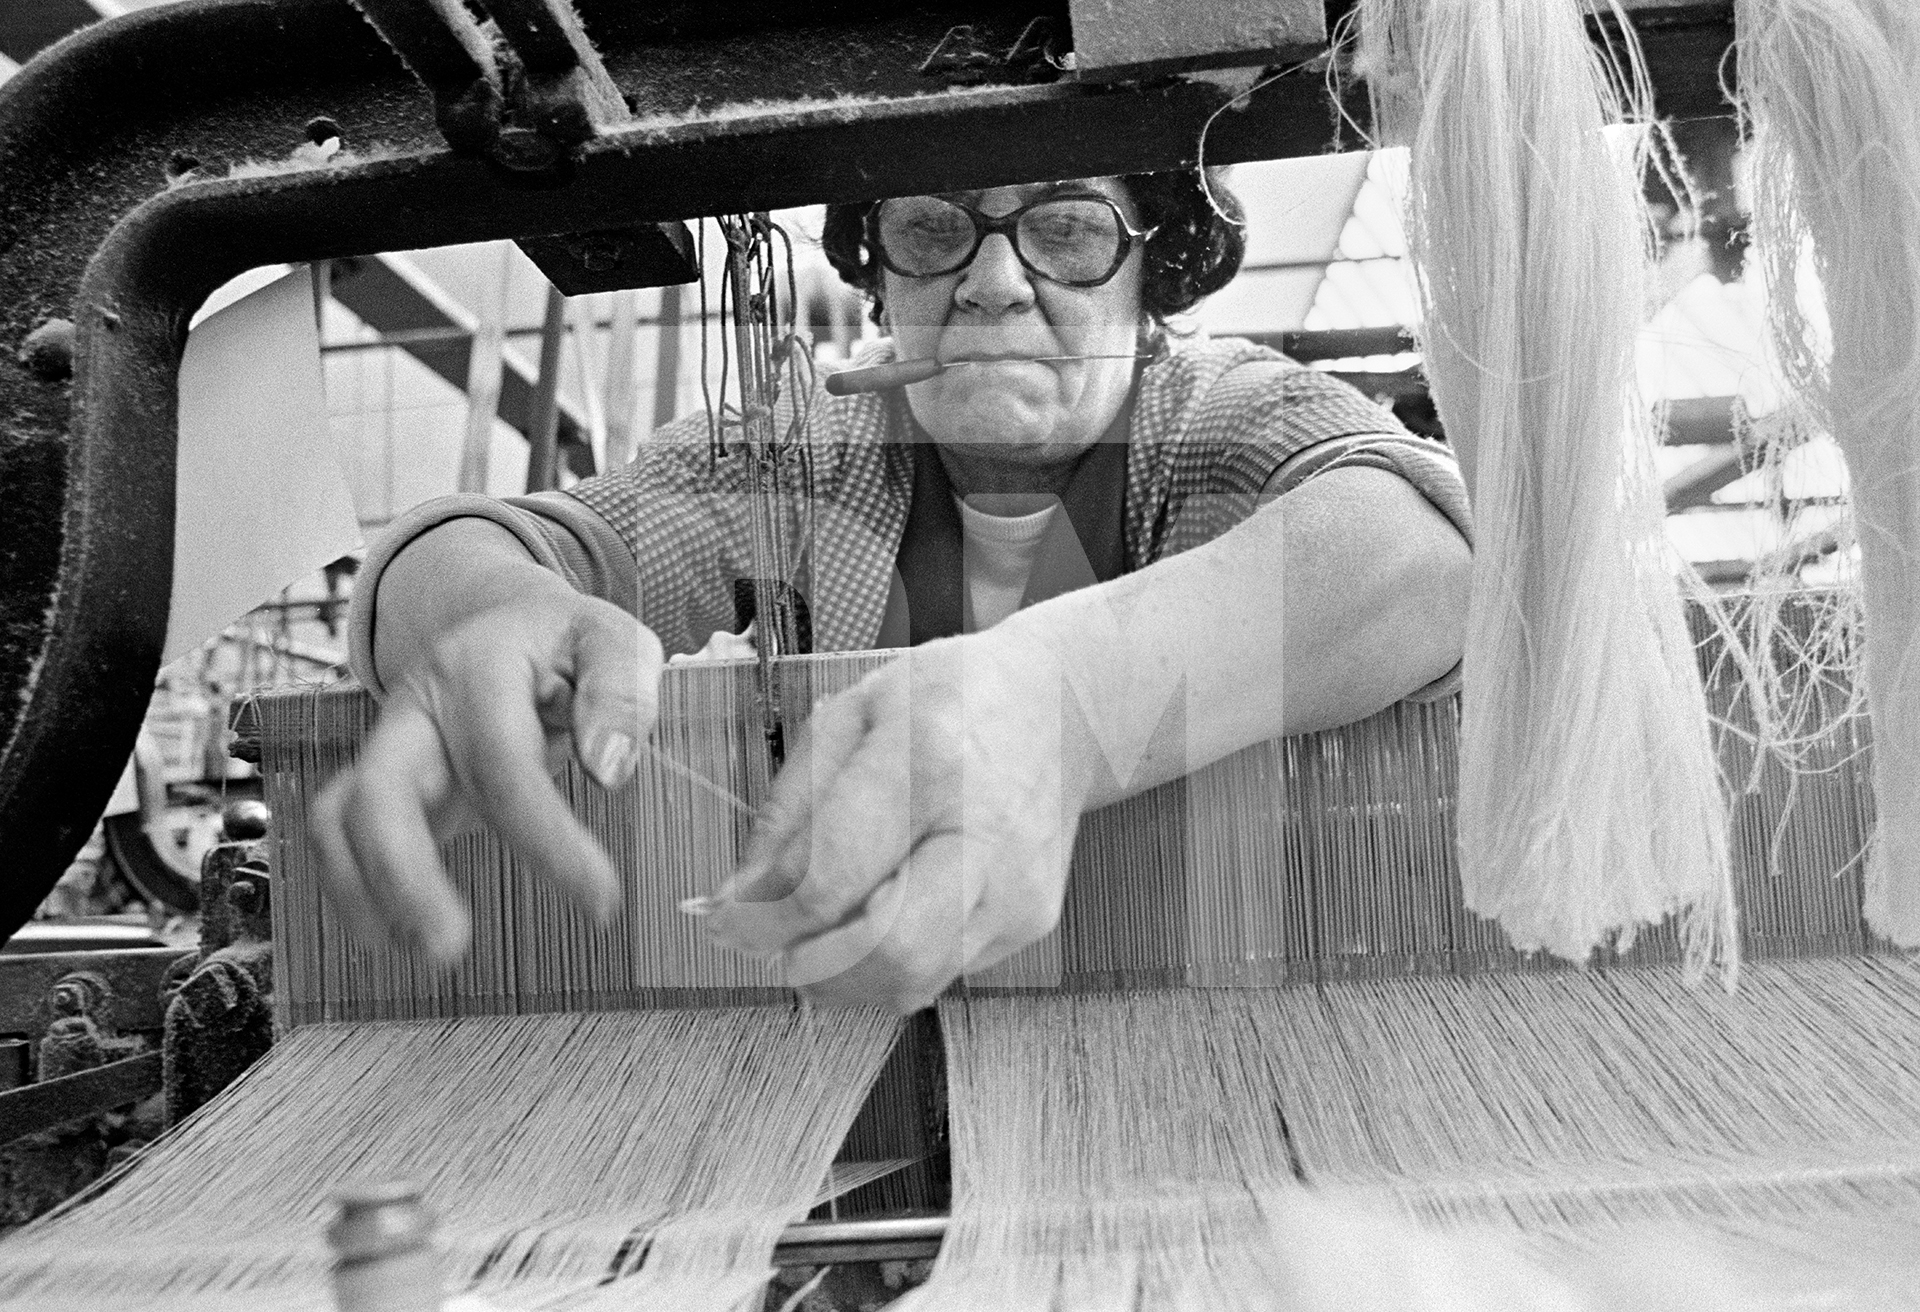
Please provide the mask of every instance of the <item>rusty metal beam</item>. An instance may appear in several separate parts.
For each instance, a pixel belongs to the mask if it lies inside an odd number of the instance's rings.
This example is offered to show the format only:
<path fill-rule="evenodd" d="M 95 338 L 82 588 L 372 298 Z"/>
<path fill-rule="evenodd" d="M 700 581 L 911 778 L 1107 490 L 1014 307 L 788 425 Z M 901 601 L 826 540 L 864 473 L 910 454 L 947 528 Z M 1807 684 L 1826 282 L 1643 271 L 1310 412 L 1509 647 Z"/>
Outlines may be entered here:
<path fill-rule="evenodd" d="M 1323 49 L 1327 41 L 1326 6 L 1319 0 L 1238 0 L 1236 4 L 1172 6 L 1157 0 L 1073 0 L 1075 77 L 1098 80 L 1148 76 L 1188 70 L 1283 64 Z"/>
<path fill-rule="evenodd" d="M 157 1050 L 116 1061 L 92 1069 L 0 1092 L 0 1144 L 83 1117 L 141 1100 L 161 1090 L 163 1058 Z"/>
<path fill-rule="evenodd" d="M 638 114 L 540 171 L 448 152 L 430 96 L 346 0 L 185 0 L 94 25 L 61 42 L 0 88 L 0 525 L 0 932 L 23 921 L 89 832 L 130 748 L 157 670 L 170 590 L 177 370 L 190 312 L 220 283 L 252 266 L 937 190 L 1188 166 L 1225 92 L 1208 82 L 1032 83 L 1035 67 L 971 69 L 962 87 L 920 71 L 953 27 L 970 23 L 985 49 L 1013 49 L 1037 17 L 1064 22 L 1064 3 L 928 3 L 907 8 L 866 0 L 581 5 L 606 72 Z M 1205 154 L 1219 163 L 1319 152 L 1343 139 L 1316 66 L 1276 80 L 1212 123 Z M 1720 63 L 1731 35 L 1731 3 L 1646 10 L 1643 31 L 1658 92 L 1669 113 L 1715 113 Z M 52 318 L 72 321 L 77 350 L 19 353 L 30 333 Z M 311 123 L 337 125 L 344 148 L 323 163 L 311 158 Z"/>
<path fill-rule="evenodd" d="M 589 140 L 630 117 L 626 100 L 601 61 L 568 0 L 480 0 L 520 63 L 519 74 L 524 80 L 525 113 L 535 131 L 559 145 L 573 145 Z"/>
<path fill-rule="evenodd" d="M 28 0 L 24 3 L 0 4 L 0 55 L 22 64 L 43 49 L 75 30 L 100 20 L 101 14 L 85 0 Z"/>
<path fill-rule="evenodd" d="M 456 148 L 479 153 L 497 141 L 504 96 L 490 41 L 459 0 L 361 0 L 359 8 L 433 96 L 436 120 L 445 139 Z"/>

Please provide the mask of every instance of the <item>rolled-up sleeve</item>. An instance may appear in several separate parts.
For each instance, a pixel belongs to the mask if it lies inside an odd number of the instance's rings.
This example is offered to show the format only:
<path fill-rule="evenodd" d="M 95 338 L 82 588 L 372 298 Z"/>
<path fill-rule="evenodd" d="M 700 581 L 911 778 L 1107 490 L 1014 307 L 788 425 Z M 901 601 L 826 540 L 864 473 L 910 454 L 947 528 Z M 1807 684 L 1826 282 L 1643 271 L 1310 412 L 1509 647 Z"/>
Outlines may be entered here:
<path fill-rule="evenodd" d="M 1444 442 L 1402 429 L 1386 408 L 1366 398 L 1341 380 L 1316 370 L 1298 369 L 1289 376 L 1289 408 L 1280 414 L 1294 426 L 1295 443 L 1303 433 L 1311 438 L 1305 446 L 1299 446 L 1270 474 L 1260 494 L 1263 502 L 1278 497 L 1329 471 L 1356 467 L 1380 469 L 1403 478 L 1451 524 L 1471 548 L 1475 534 L 1468 495 L 1456 456 Z M 1443 698 L 1459 690 L 1461 668 L 1457 665 L 1442 678 L 1408 696 L 1407 701 L 1429 701 Z"/>
<path fill-rule="evenodd" d="M 1398 474 L 1416 488 L 1455 528 L 1471 546 L 1473 539 L 1473 525 L 1467 495 L 1456 458 L 1444 444 L 1408 433 L 1357 434 L 1328 440 L 1298 453 L 1275 471 L 1263 493 L 1263 500 L 1281 495 L 1319 474 L 1335 468 L 1372 467 Z"/>
<path fill-rule="evenodd" d="M 1442 444 L 1410 435 L 1372 434 L 1352 436 L 1320 443 L 1288 461 L 1274 474 L 1262 499 L 1284 494 L 1318 475 L 1336 469 L 1360 467 L 1382 469 L 1404 478 L 1453 525 L 1471 547 L 1473 528 L 1465 487 L 1454 457 Z M 1445 675 L 1404 698 L 1417 703 L 1439 700 L 1459 691 L 1462 666 L 1457 662 Z"/>
<path fill-rule="evenodd" d="M 434 529 L 457 519 L 474 518 L 494 523 L 509 532 L 535 562 L 561 575 L 577 590 L 609 600 L 631 611 L 635 608 L 635 569 L 632 554 L 611 527 L 586 505 L 560 492 L 500 500 L 477 494 L 457 494 L 426 501 L 399 515 L 375 541 L 358 574 L 349 619 L 349 658 L 354 675 L 378 698 L 387 693 L 374 662 L 374 637 L 378 621 L 379 584 L 387 567 L 407 546 Z"/>

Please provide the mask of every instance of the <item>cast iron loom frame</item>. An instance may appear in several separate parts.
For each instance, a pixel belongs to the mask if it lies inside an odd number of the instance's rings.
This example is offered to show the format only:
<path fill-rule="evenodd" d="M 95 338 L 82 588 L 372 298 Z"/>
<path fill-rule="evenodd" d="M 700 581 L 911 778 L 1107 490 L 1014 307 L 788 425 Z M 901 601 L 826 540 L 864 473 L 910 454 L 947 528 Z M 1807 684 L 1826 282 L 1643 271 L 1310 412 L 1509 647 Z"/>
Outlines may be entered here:
<path fill-rule="evenodd" d="M 348 0 L 186 0 L 102 23 L 61 42 L 0 88 L 0 872 L 0 936 L 26 920 L 87 836 L 128 756 L 157 672 L 171 594 L 177 370 L 191 314 L 214 288 L 248 268 L 456 243 L 577 232 L 714 214 L 1192 165 L 1202 125 L 1229 94 L 1206 80 L 1079 81 L 1033 59 L 929 59 L 966 27 L 975 51 L 1018 51 L 1045 18 L 1068 44 L 1064 0 L 936 0 L 911 6 L 868 0 L 627 4 L 582 0 L 599 63 L 569 32 L 567 0 L 491 0 L 494 14 L 525 20 L 504 105 L 460 94 L 458 0 L 368 0 L 385 31 L 399 32 L 439 94 L 438 105 Z M 1210 164 L 1287 157 L 1360 144 L 1326 98 L 1324 58 L 1302 63 L 1214 121 L 1205 146 Z M 1731 0 L 1629 0 L 1665 117 L 1724 115 L 1718 79 L 1732 36 Z M 326 164 L 297 164 L 293 152 L 332 129 L 345 149 Z M 243 160 L 286 170 L 225 176 Z M 71 351 L 45 324 L 73 323 Z"/>

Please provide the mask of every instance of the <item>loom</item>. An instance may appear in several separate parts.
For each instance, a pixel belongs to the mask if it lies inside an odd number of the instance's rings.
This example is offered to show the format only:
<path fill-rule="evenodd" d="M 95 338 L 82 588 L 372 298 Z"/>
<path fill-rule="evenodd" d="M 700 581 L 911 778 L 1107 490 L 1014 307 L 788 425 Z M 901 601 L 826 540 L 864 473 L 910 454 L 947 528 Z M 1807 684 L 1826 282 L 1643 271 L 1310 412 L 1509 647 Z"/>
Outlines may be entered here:
<path fill-rule="evenodd" d="M 156 1218 L 149 1189 L 178 1190 L 204 1171 L 203 1155 L 243 1149 L 266 1159 L 250 1181 L 249 1279 L 291 1308 L 322 1287 L 317 1218 L 340 1165 L 391 1141 L 430 1182 L 456 1266 L 502 1307 L 596 1288 L 593 1276 L 538 1266 L 539 1242 L 527 1240 L 520 1279 L 503 1278 L 520 1191 L 543 1186 L 542 1208 L 581 1189 L 580 1217 L 540 1217 L 555 1247 L 612 1254 L 639 1232 L 645 1247 L 675 1242 L 659 1198 L 605 1199 L 600 1183 L 541 1184 L 539 1154 L 462 1151 L 461 1099 L 511 1087 L 520 1061 L 537 1067 L 531 1130 L 581 1135 L 599 1097 L 721 1154 L 714 1127 L 632 1073 L 671 1059 L 680 1084 L 720 1098 L 738 1078 L 791 1098 L 827 1067 L 874 1091 L 863 1110 L 843 1096 L 801 1196 L 847 1187 L 836 1219 L 760 1227 L 756 1242 L 785 1261 L 819 1262 L 1002 1243 L 1027 1268 L 1036 1256 L 1008 1242 L 1009 1219 L 1033 1205 L 1018 1192 L 981 1197 L 963 1173 L 993 1154 L 992 1122 L 1043 1094 L 1005 1085 L 1010 1069 L 984 1059 L 1018 1022 L 1069 1036 L 1124 1085 L 1128 1069 L 1153 1068 L 1170 1019 L 1267 1061 L 1285 1133 L 1269 1137 L 1271 1186 L 1342 1187 L 1438 1226 L 1502 1226 L 1562 1246 L 1648 1220 L 1753 1228 L 1757 1216 L 1841 1235 L 1866 1207 L 1886 1226 L 1915 1208 L 1920 976 L 1864 930 L 1858 853 L 1872 822 L 1858 718 L 1840 688 L 1809 689 L 1810 772 L 1768 765 L 1736 818 L 1746 976 L 1738 993 L 1677 987 L 1680 944 L 1669 926 L 1581 971 L 1520 954 L 1461 906 L 1451 823 L 1456 704 L 1400 705 L 1352 727 L 1262 745 L 1086 819 L 1060 931 L 943 1002 L 956 1169 L 950 1221 L 928 1211 L 944 1193 L 925 1159 L 942 1145 L 926 1099 L 944 1076 L 928 1033 L 910 1031 L 887 1061 L 895 1023 L 852 1011 L 815 1034 L 785 1033 L 783 1070 L 731 1066 L 724 1046 L 696 1049 L 728 1074 L 705 1071 L 657 1027 L 745 1025 L 756 1014 L 801 1027 L 774 967 L 715 951 L 674 908 L 725 872 L 744 832 L 741 812 L 695 779 L 757 798 L 770 772 L 752 661 L 669 671 L 657 746 L 631 787 L 609 796 L 572 769 L 567 791 L 622 870 L 628 908 L 613 926 L 592 927 L 555 894 L 530 886 L 490 836 L 462 838 L 449 856 L 479 928 L 472 960 L 437 978 L 404 953 L 350 946 L 319 896 L 299 829 L 307 802 L 372 725 L 372 700 L 353 688 L 272 693 L 259 705 L 276 836 L 277 1052 L 145 1165 L 105 1196 L 0 1251 L 0 1288 L 95 1300 L 135 1280 L 191 1282 L 193 1200 L 169 1223 Z M 415 1058 L 460 1044 L 460 1088 L 387 1130 L 363 1131 L 408 1044 Z M 788 658 L 776 666 L 784 704 L 805 707 L 889 658 L 876 654 Z M 745 1272 L 709 1257 L 700 1294 L 641 1281 L 626 1295 L 666 1306 L 729 1306 L 755 1267 L 749 1240 Z M 1121 1152 L 1110 1181 L 1117 1200 L 1168 1186 Z M 646 1155 L 689 1151 L 642 1135 L 607 1150 L 632 1174 Z M 1218 1088 L 1164 1117 L 1249 1115 Z M 1003 1294 L 963 1286 L 950 1306 L 997 1306 Z M 299 1082 L 319 1078 L 339 1107 L 302 1097 Z M 993 1180 L 1048 1191 L 1004 1164 Z M 1174 1243 L 1161 1256 L 1175 1268 L 1196 1255 Z M 1217 1205 L 1208 1232 L 1237 1222 Z M 1176 1179 L 1200 1165 L 1160 1162 Z"/>
<path fill-rule="evenodd" d="M 1636 1220 L 1682 1217 L 1753 1241 L 1858 1232 L 1862 1209 L 1914 1218 L 1920 976 L 1863 928 L 1858 858 L 1872 824 L 1863 726 L 1841 688 L 1809 685 L 1803 769 L 1764 764 L 1734 818 L 1746 983 L 1735 995 L 1674 987 L 1675 935 L 1659 929 L 1575 972 L 1519 954 L 1460 904 L 1452 827 L 1454 706 L 1397 707 L 1352 728 L 1257 747 L 1084 822 L 1059 933 L 942 1003 L 955 1175 L 950 1196 L 938 1180 L 939 1043 L 871 1016 L 798 1013 L 772 969 L 712 954 L 674 911 L 728 868 L 750 805 L 776 764 L 768 692 L 793 715 L 885 656 L 800 657 L 669 673 L 656 760 L 615 796 L 569 775 L 569 792 L 628 880 L 624 920 L 597 930 L 519 878 L 489 838 L 462 839 L 452 858 L 479 927 L 473 959 L 449 977 L 341 940 L 311 882 L 300 827 L 304 804 L 368 729 L 370 702 L 353 690 L 288 693 L 260 706 L 274 817 L 277 1053 L 113 1189 L 0 1251 L 0 1288 L 47 1306 L 174 1293 L 192 1306 L 325 1304 L 317 1234 L 326 1189 L 356 1165 L 424 1173 L 462 1276 L 489 1299 L 731 1306 L 751 1297 L 770 1258 L 943 1251 L 924 1306 L 1048 1305 L 1059 1253 L 1101 1254 L 1102 1210 L 1164 1200 L 1159 1243 L 1112 1276 L 1111 1301 L 1158 1296 L 1207 1257 L 1266 1251 L 1242 1230 L 1283 1232 L 1294 1183 L 1351 1188 L 1375 1205 L 1439 1226 L 1500 1225 L 1563 1252 Z M 595 50 L 563 4 L 490 4 L 530 20 L 516 80 L 447 8 L 368 3 L 432 103 L 344 4 L 299 3 L 197 3 L 104 26 L 0 92 L 0 159 L 17 179 L 0 276 L 10 342 L 65 309 L 78 330 L 75 357 L 6 362 L 0 382 L 24 439 L 4 452 L 24 549 L 11 559 L 0 686 L 17 706 L 0 764 L 0 825 L 17 865 L 9 906 L 30 908 L 92 816 L 128 743 L 157 658 L 169 565 L 172 378 L 187 309 L 233 271 L 268 260 L 329 258 L 404 244 L 562 234 L 807 203 L 1193 163 L 1200 131 L 1230 93 L 1181 69 L 1296 63 L 1217 120 L 1205 149 L 1219 163 L 1322 146 L 1321 5 L 1289 6 L 1251 49 L 1165 49 L 1076 11 L 1077 78 L 1038 81 L 1025 9 L 787 16 L 788 29 L 736 16 L 587 14 Z M 1627 5 L 1650 52 L 1664 113 L 1720 112 L 1713 76 L 1731 26 L 1728 6 Z M 213 158 L 276 157 L 321 110 L 371 149 L 336 165 L 158 188 L 173 126 L 201 124 Z M 992 1118 L 1039 1114 L 1046 1099 L 1105 1134 L 1113 1150 L 1078 1197 L 1053 1187 L 1043 1163 L 997 1160 Z M 724 1096 L 766 1113 L 791 1103 L 793 1153 L 759 1181 L 702 1109 Z M 537 1094 L 514 1138 L 474 1154 L 458 1119 L 505 1088 Z M 1222 1135 L 1139 1143 L 1101 1088 L 1157 1091 L 1153 1126 L 1218 1122 Z M 131 50 L 232 53 L 224 86 L 189 94 Z M 1257 1057 L 1239 1085 L 1201 1088 L 1153 1045 L 1184 1031 L 1221 1064 Z M 396 1072 L 430 1057 L 456 1076 L 410 1119 L 379 1101 Z M 68 209 L 96 251 L 82 277 L 20 236 Z M 823 1193 L 847 1211 L 952 1208 L 949 1217 L 785 1227 Z M 1007 1084 L 1008 1053 L 1031 1033 L 1058 1035 L 1064 1057 L 1035 1084 Z M 874 100 L 843 105 L 830 48 L 850 42 L 882 72 Z M 195 1218 L 246 1179 L 247 1233 L 210 1245 Z M 602 1165 L 556 1181 L 541 1169 L 583 1137 Z M 1710 694 L 1737 723 L 1735 692 L 1707 644 Z M 773 99 L 771 109 L 702 117 L 699 103 Z M 79 103 L 107 106 L 87 139 L 69 137 Z M 610 1106 L 642 1125 L 597 1129 Z M 332 1100 L 297 1107 L 306 1080 Z M 1441 1046 L 1412 1039 L 1440 1018 Z"/>

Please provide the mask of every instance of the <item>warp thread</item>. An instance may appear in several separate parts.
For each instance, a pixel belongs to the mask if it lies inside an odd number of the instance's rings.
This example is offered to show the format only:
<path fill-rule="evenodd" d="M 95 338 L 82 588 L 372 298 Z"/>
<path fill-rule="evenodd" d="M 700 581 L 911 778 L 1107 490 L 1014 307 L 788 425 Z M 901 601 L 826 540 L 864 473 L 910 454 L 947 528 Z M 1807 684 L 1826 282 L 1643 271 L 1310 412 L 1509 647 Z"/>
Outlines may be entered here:
<path fill-rule="evenodd" d="M 1741 0 L 1736 9 L 1741 97 L 1752 130 L 1753 248 L 1767 286 L 1770 335 L 1782 372 L 1814 423 L 1829 430 L 1847 459 L 1865 617 L 1859 668 L 1873 725 L 1878 824 L 1867 858 L 1867 917 L 1875 930 L 1905 947 L 1920 946 L 1920 691 L 1920 360 L 1920 119 L 1911 84 L 1920 60 L 1920 10 L 1907 0 Z M 1817 293 L 1800 277 L 1809 254 L 1818 276 Z M 1759 659 L 1769 659 L 1773 636 L 1763 630 Z"/>
<path fill-rule="evenodd" d="M 897 1020 L 870 1010 L 807 1011 L 791 1006 L 305 1026 L 283 1037 L 266 1059 L 91 1200 L 35 1223 L 0 1247 L 0 1302 L 44 1309 L 184 1308 L 328 1309 L 327 1198 L 348 1180 L 415 1178 L 439 1218 L 438 1243 L 450 1291 L 476 1294 L 498 1309 L 538 1306 L 652 1308 L 667 1312 L 739 1312 L 759 1306 L 779 1232 L 814 1204 L 833 1157 L 896 1036 Z"/>
<path fill-rule="evenodd" d="M 308 805 L 371 730 L 374 706 L 360 691 L 300 688 L 262 700 L 266 776 L 275 814 L 277 1007 L 285 1035 L 261 1064 L 90 1202 L 32 1226 L 0 1249 L 0 1297 L 44 1307 L 330 1307 L 323 1231 L 329 1194 L 356 1178 L 417 1178 L 437 1214 L 450 1287 L 493 1305 L 735 1310 L 758 1306 L 779 1232 L 817 1202 L 824 1179 L 839 1193 L 897 1163 L 828 1172 L 896 1040 L 898 1021 L 873 1011 L 798 1009 L 768 967 L 708 948 L 675 903 L 733 860 L 746 823 L 741 796 L 765 789 L 766 761 L 752 752 L 753 669 L 669 679 L 683 694 L 664 709 L 643 780 L 617 799 L 575 777 L 576 809 L 610 846 L 637 904 L 615 928 L 597 926 L 517 872 L 487 835 L 456 837 L 444 852 L 472 907 L 477 938 L 470 960 L 443 974 L 403 950 L 349 942 L 323 902 L 304 835 Z M 875 660 L 799 664 L 802 692 L 844 687 Z"/>
<path fill-rule="evenodd" d="M 779 966 L 721 950 L 708 943 L 698 920 L 679 911 L 681 901 L 709 893 L 738 864 L 754 806 L 765 794 L 771 768 L 759 722 L 760 692 L 753 662 L 671 667 L 663 676 L 659 720 L 632 784 L 609 794 L 571 767 L 562 782 L 576 813 L 606 848 L 622 880 L 622 912 L 600 925 L 525 870 L 490 833 L 463 834 L 446 845 L 442 856 L 472 914 L 475 938 L 467 958 L 449 970 L 431 969 L 406 948 L 354 942 L 321 897 L 314 853 L 303 839 L 309 806 L 327 780 L 352 760 L 373 723 L 375 707 L 360 689 L 298 690 L 261 699 L 265 784 L 274 816 L 275 934 L 282 975 L 275 1002 L 283 1026 L 325 1021 L 396 1019 L 686 1005 L 773 1003 L 787 998 Z M 798 708 L 850 685 L 888 657 L 861 654 L 784 660 L 778 664 L 783 704 Z"/>
<path fill-rule="evenodd" d="M 1641 969 L 1349 982 L 1297 987 L 952 999 L 942 1004 L 953 1105 L 954 1220 L 930 1282 L 902 1305 L 911 1312 L 1200 1309 L 1865 1307 L 1876 1290 L 1914 1291 L 1920 1257 L 1920 970 L 1896 958 L 1753 963 L 1740 992 L 1681 990 L 1662 972 Z M 1815 1247 L 1860 1221 L 1900 1240 L 1873 1254 L 1854 1241 Z"/>
<path fill-rule="evenodd" d="M 1624 64 L 1610 70 L 1594 51 L 1575 0 L 1365 0 L 1359 10 L 1361 57 L 1383 139 L 1411 145 L 1409 237 L 1423 301 L 1423 346 L 1430 386 L 1467 475 L 1476 521 L 1474 576 L 1465 643 L 1459 794 L 1462 877 L 1469 907 L 1498 920 L 1517 945 L 1580 960 L 1608 941 L 1630 945 L 1638 927 L 1678 915 L 1691 972 L 1719 963 L 1730 983 L 1738 962 L 1725 812 L 1704 698 L 1664 536 L 1649 417 L 1634 395 L 1634 353 L 1650 252 L 1637 161 L 1613 149 L 1602 130 L 1621 116 L 1614 74 L 1645 91 L 1630 24 Z"/>
<path fill-rule="evenodd" d="M 1400 704 L 1353 726 L 1254 746 L 1181 779 L 1082 819 L 1061 924 L 1054 935 L 995 970 L 991 982 L 1021 988 L 1273 983 L 1408 971 L 1465 973 L 1522 967 L 1522 954 L 1463 906 L 1455 848 L 1457 703 Z M 678 903 L 708 892 L 735 867 L 753 804 L 764 796 L 770 767 L 757 722 L 755 666 L 739 662 L 669 668 L 662 680 L 658 729 L 631 785 L 609 794 L 572 769 L 562 781 L 577 813 L 609 851 L 622 881 L 623 912 L 599 926 L 528 875 L 490 835 L 457 838 L 446 853 L 457 886 L 475 913 L 472 955 L 450 972 L 427 971 L 404 949 L 350 943 L 320 897 L 302 829 L 312 796 L 353 755 L 372 722 L 373 703 L 358 689 L 302 690 L 261 700 L 266 776 L 275 817 L 276 927 L 284 981 L 275 998 L 283 1024 L 780 1000 L 779 967 L 713 949 Z M 1732 835 L 1745 948 L 1760 955 L 1862 948 L 1857 855 L 1871 826 L 1861 762 L 1862 720 L 1850 715 L 1843 687 L 1808 700 L 1802 770 L 1768 759 L 1738 806 Z M 800 709 L 854 682 L 890 657 L 846 653 L 779 661 L 782 703 Z M 1681 960 L 1687 945 L 1672 926 L 1639 935 L 1633 961 Z M 1738 712 L 1738 678 L 1715 684 L 1715 708 Z M 1695 616 L 1710 651 L 1724 639 L 1703 611 Z"/>

